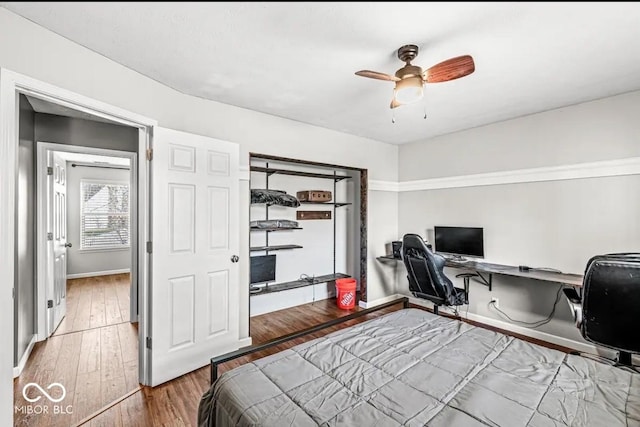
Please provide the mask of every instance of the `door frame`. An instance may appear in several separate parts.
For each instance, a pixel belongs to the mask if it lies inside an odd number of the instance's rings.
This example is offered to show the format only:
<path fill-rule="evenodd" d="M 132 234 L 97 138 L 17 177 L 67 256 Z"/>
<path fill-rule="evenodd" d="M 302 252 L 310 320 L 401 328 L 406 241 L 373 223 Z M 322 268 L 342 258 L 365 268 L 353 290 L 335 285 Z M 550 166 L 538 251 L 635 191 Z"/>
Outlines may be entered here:
<path fill-rule="evenodd" d="M 14 325 L 14 270 L 16 226 L 15 209 L 15 202 L 18 167 L 19 93 L 39 98 L 53 103 L 139 129 L 138 164 L 139 171 L 138 180 L 138 210 L 141 214 L 139 219 L 138 238 L 140 242 L 149 241 L 150 209 L 150 170 L 146 157 L 147 150 L 151 148 L 153 128 L 158 122 L 143 116 L 0 67 L 0 237 L 0 270 L 2 274 L 2 281 L 0 285 L 0 325 Z M 13 364 L 14 333 L 13 328 L 8 328 L 0 337 L 0 425 L 13 425 Z M 148 293 L 150 284 L 149 271 L 150 262 L 144 245 L 140 245 L 138 252 L 139 299 L 140 317 L 139 331 L 140 343 L 144 343 L 149 328 L 148 313 L 150 308 Z M 143 384 L 148 384 L 149 373 L 148 364 L 148 353 L 145 345 L 139 345 L 139 363 L 140 379 Z"/>
<path fill-rule="evenodd" d="M 42 202 L 48 190 L 47 183 L 46 165 L 48 152 L 65 152 L 124 158 L 130 159 L 130 200 L 136 202 L 139 194 L 136 177 L 138 176 L 137 153 L 124 151 L 73 145 L 36 141 L 36 201 L 36 222 L 37 226 L 36 237 L 36 266 L 36 280 L 37 284 L 36 293 L 37 297 L 36 308 L 37 342 L 48 338 L 50 329 L 47 302 L 50 297 L 47 293 L 47 265 L 49 245 L 40 243 L 47 241 L 47 212 L 48 206 Z M 132 203 L 130 206 L 131 266 L 130 310 L 137 306 L 138 296 L 140 290 L 138 268 L 138 249 L 140 245 L 140 235 L 138 231 L 139 220 L 137 203 Z M 135 311 L 131 311 L 130 321 L 134 321 L 134 315 Z"/>

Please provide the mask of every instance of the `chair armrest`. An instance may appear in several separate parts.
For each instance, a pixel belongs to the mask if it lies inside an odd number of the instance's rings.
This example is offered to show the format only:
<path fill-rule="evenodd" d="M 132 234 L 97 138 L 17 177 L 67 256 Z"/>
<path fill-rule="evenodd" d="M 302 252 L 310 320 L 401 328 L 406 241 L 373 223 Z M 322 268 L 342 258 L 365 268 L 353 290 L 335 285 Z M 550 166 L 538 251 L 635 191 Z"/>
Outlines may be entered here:
<path fill-rule="evenodd" d="M 581 299 L 577 292 L 574 288 L 564 288 L 563 291 L 566 297 L 573 315 L 576 327 L 581 328 L 582 319 L 582 306 Z"/>

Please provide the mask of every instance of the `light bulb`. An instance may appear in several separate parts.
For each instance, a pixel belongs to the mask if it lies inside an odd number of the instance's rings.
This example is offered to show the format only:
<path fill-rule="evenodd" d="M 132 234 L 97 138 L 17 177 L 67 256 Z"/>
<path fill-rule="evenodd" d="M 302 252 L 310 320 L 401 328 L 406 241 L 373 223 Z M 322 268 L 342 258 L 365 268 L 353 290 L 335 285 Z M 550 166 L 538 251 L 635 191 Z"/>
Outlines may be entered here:
<path fill-rule="evenodd" d="M 423 82 L 421 76 L 415 76 L 406 78 L 397 82 L 395 86 L 394 95 L 396 101 L 402 104 L 409 104 L 420 100 L 423 96 Z"/>

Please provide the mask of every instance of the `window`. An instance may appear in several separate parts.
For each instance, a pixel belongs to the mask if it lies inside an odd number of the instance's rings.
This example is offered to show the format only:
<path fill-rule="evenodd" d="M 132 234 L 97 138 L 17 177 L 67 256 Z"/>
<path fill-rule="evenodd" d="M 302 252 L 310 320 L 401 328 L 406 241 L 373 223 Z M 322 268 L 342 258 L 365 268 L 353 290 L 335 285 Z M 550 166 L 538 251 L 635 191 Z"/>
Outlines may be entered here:
<path fill-rule="evenodd" d="M 80 237 L 81 249 L 107 249 L 124 248 L 130 246 L 130 216 L 129 185 L 125 183 L 112 183 L 89 181 L 81 181 L 81 230 Z"/>

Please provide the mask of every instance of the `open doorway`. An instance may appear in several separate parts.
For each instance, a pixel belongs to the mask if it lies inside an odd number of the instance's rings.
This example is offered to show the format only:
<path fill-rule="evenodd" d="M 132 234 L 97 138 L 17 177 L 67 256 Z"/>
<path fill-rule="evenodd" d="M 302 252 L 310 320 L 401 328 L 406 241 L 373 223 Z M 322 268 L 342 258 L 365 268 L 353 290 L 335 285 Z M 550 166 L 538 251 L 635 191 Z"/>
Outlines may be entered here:
<path fill-rule="evenodd" d="M 131 243 L 131 201 L 132 189 L 131 162 L 129 158 L 44 149 L 53 162 L 52 174 L 53 188 L 47 208 L 53 215 L 49 214 L 54 224 L 53 247 L 59 247 L 64 258 L 62 267 L 67 273 L 59 275 L 67 279 L 61 285 L 66 285 L 65 289 L 54 290 L 53 301 L 54 309 L 50 335 L 54 336 L 130 322 L 137 322 L 137 307 L 131 306 L 134 287 L 130 276 L 132 263 Z M 65 312 L 54 311 L 65 299 Z M 61 217 L 60 230 L 56 230 L 57 217 Z M 59 262 L 54 260 L 53 264 L 54 270 Z M 110 150 L 103 151 L 112 154 Z"/>
<path fill-rule="evenodd" d="M 138 274 L 138 203 L 137 154 L 139 143 L 138 129 L 70 110 L 39 99 L 20 95 L 21 115 L 30 116 L 32 120 L 21 120 L 20 126 L 34 126 L 31 132 L 20 132 L 31 137 L 31 156 L 24 156 L 19 165 L 18 207 L 23 199 L 31 202 L 31 209 L 18 214 L 19 227 L 31 228 L 31 254 L 18 261 L 30 266 L 34 280 L 23 280 L 22 273 L 30 268 L 19 264 L 17 281 L 18 295 L 15 320 L 15 336 L 14 406 L 25 410 L 15 410 L 15 424 L 36 425 L 73 425 L 139 387 Z M 28 384 L 60 385 L 50 391 L 54 399 L 64 396 L 64 411 L 56 414 L 28 413 L 30 399 L 38 397 L 39 389 Z M 37 337 L 39 342 L 30 344 L 33 350 L 22 345 L 22 335 Z M 29 285 L 32 302 L 20 297 Z M 30 304 L 32 312 L 30 322 L 25 321 L 30 315 L 24 313 Z M 20 145 L 29 145 L 29 138 L 20 138 Z M 23 245 L 28 239 L 18 239 Z"/>

